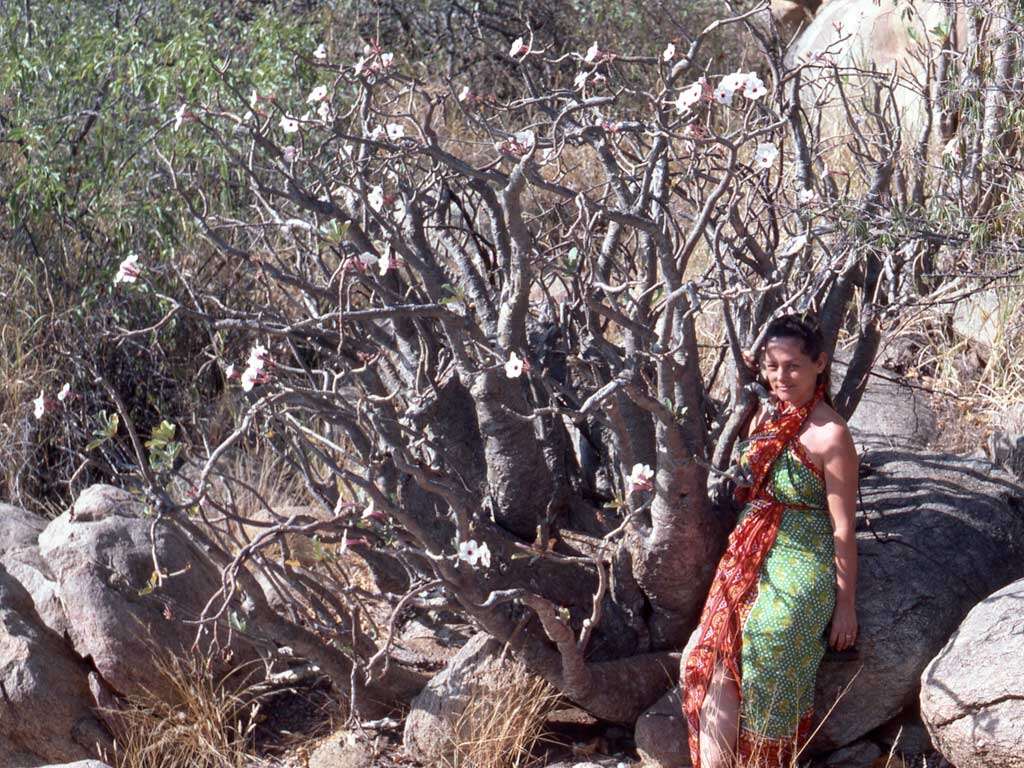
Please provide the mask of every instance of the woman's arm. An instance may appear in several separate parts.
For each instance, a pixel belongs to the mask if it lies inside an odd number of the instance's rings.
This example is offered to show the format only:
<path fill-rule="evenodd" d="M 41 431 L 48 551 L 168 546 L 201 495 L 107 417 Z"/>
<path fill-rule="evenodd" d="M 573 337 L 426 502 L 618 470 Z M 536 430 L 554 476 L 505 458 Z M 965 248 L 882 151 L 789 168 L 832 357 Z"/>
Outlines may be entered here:
<path fill-rule="evenodd" d="M 856 602 L 857 566 L 857 545 L 855 535 L 855 515 L 858 485 L 858 458 L 851 434 L 844 423 L 830 424 L 829 448 L 825 453 L 824 472 L 828 507 L 834 530 L 837 595 L 829 641 L 836 650 L 844 650 L 853 645 L 857 635 Z"/>

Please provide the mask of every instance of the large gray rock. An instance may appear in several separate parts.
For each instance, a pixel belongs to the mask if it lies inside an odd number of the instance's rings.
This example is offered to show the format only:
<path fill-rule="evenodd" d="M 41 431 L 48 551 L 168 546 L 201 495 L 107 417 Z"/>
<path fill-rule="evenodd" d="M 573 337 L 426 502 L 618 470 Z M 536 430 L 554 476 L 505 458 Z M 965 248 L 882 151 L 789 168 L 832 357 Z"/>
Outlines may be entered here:
<path fill-rule="evenodd" d="M 434 676 L 413 700 L 405 722 L 403 743 L 410 755 L 428 765 L 443 764 L 450 760 L 453 744 L 453 726 L 467 706 L 480 677 L 508 662 L 500 659 L 501 644 L 482 632 L 470 639 L 441 672 Z"/>
<path fill-rule="evenodd" d="M 646 766 L 653 768 L 680 768 L 691 765 L 687 740 L 687 729 L 681 713 L 682 709 L 680 688 L 676 685 L 640 716 L 635 724 L 634 737 L 637 750 Z"/>
<path fill-rule="evenodd" d="M 40 768 L 110 768 L 110 766 L 105 763 L 95 760 L 83 760 L 70 763 L 66 763 L 58 765 L 41 766 Z"/>
<path fill-rule="evenodd" d="M 927 400 L 919 391 L 900 381 L 897 375 L 888 371 L 879 369 L 872 373 L 859 405 L 849 423 L 850 428 L 858 445 L 862 447 L 915 447 L 922 448 L 931 444 L 939 436 L 936 415 Z M 837 359 L 833 364 L 835 391 L 846 372 L 846 363 Z"/>
<path fill-rule="evenodd" d="M 34 545 L 40 533 L 46 525 L 47 521 L 23 509 L 7 504 L 0 504 L 0 556 L 11 550 L 30 545 Z"/>
<path fill-rule="evenodd" d="M 855 657 L 827 652 L 818 675 L 816 710 L 820 717 L 832 707 L 840 693 L 849 686 L 808 748 L 810 754 L 827 754 L 852 743 L 901 714 L 917 697 L 921 673 L 972 607 L 992 591 L 1024 573 L 1024 489 L 987 462 L 946 455 L 875 448 L 861 457 L 866 475 L 861 481 L 861 502 L 857 522 L 859 572 L 857 605 L 860 630 Z M 651 765 L 670 767 L 689 765 L 685 721 L 666 696 L 637 722 L 637 747 L 651 758 Z M 683 653 L 684 659 L 697 636 L 694 632 Z"/>
<path fill-rule="evenodd" d="M 91 718 L 90 708 L 92 703 L 86 680 L 87 667 L 73 656 L 62 639 L 44 626 L 35 612 L 30 594 L 9 574 L 0 567 L 0 686 L 4 700 L 0 708 L 0 738 L 9 742 L 8 755 L 13 766 L 30 756 L 40 762 L 73 760 L 90 756 L 87 750 L 73 739 L 75 732 L 80 729 L 80 722 Z"/>
<path fill-rule="evenodd" d="M 958 768 L 1019 768 L 1024 766 L 1024 578 L 994 593 L 972 609 L 951 639 L 925 669 L 921 679 L 921 715 L 936 748 Z"/>
<path fill-rule="evenodd" d="M 169 701 L 175 700 L 174 687 L 158 669 L 160 656 L 186 654 L 195 641 L 196 627 L 187 621 L 198 619 L 211 596 L 221 587 L 217 566 L 172 522 L 136 516 L 142 509 L 129 495 L 107 486 L 87 490 L 71 512 L 54 519 L 39 536 L 40 553 L 56 582 L 56 593 L 66 616 L 66 630 L 75 651 L 82 657 L 89 657 L 105 683 L 119 695 L 151 694 Z M 254 656 L 251 646 L 233 632 L 228 640 L 225 625 L 217 628 L 219 644 L 213 652 L 208 633 L 198 647 L 213 657 L 212 674 L 217 675 Z M 154 552 L 163 574 L 169 574 L 160 585 L 153 586 Z"/>
<path fill-rule="evenodd" d="M 340 731 L 327 738 L 316 747 L 309 757 L 308 768 L 373 768 L 374 761 L 367 745 L 353 738 L 353 734 L 344 731 Z"/>
<path fill-rule="evenodd" d="M 857 601 L 860 631 L 854 658 L 827 652 L 819 672 L 815 710 L 823 714 L 836 704 L 811 746 L 812 752 L 830 751 L 850 743 L 895 717 L 917 698 L 922 671 L 957 628 L 969 610 L 988 595 L 1024 573 L 1024 488 L 986 461 L 948 455 L 877 449 L 862 456 L 861 502 L 857 522 L 859 569 Z"/>

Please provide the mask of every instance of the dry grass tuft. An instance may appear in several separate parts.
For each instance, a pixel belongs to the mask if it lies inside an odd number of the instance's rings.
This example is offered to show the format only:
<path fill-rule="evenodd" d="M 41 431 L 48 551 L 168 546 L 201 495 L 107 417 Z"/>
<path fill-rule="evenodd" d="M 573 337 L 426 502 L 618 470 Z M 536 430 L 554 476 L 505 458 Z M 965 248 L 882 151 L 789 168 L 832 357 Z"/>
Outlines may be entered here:
<path fill-rule="evenodd" d="M 258 697 L 245 670 L 238 670 L 219 682 L 212 673 L 208 661 L 197 658 L 164 658 L 160 662 L 159 671 L 173 686 L 176 703 L 170 704 L 153 696 L 131 697 L 123 708 L 103 711 L 107 720 L 115 726 L 114 754 L 103 756 L 116 768 L 239 768 L 253 764 L 251 745 L 259 711 Z"/>
<path fill-rule="evenodd" d="M 557 692 L 546 681 L 529 673 L 520 662 L 514 663 L 487 671 L 477 683 L 470 696 L 470 702 L 453 726 L 453 754 L 446 763 L 447 768 L 518 768 L 530 762 L 532 749 L 544 735 L 544 723 L 557 704 Z"/>

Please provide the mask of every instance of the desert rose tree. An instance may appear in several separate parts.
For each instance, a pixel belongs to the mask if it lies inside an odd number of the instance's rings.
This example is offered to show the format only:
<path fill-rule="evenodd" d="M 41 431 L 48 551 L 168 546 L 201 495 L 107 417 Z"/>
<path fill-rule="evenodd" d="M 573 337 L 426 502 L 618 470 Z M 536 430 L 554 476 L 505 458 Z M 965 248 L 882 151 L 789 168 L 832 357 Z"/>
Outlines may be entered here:
<path fill-rule="evenodd" d="M 339 601 L 333 585 L 310 577 L 296 561 L 269 554 L 288 534 L 373 551 L 379 562 L 399 560 L 414 576 L 411 592 L 393 597 L 399 609 L 439 586 L 462 611 L 563 693 L 601 719 L 629 722 L 670 685 L 729 528 L 730 459 L 740 425 L 759 395 L 740 362 L 769 318 L 786 311 L 817 314 L 832 348 L 841 334 L 850 344 L 836 406 L 852 414 L 875 359 L 883 326 L 922 298 L 921 262 L 960 234 L 936 231 L 926 215 L 930 155 L 904 150 L 929 136 L 900 136 L 891 77 L 862 72 L 866 97 L 843 101 L 850 132 L 840 150 L 827 143 L 801 84 L 810 78 L 845 83 L 826 57 L 784 67 L 777 40 L 753 12 L 718 21 L 699 34 L 635 56 L 594 45 L 581 53 L 544 50 L 526 29 L 504 54 L 524 83 L 516 99 L 480 92 L 472 80 L 425 80 L 412 76 L 390 52 L 372 44 L 353 59 L 324 45 L 299 55 L 320 83 L 306 94 L 232 90 L 222 103 L 183 103 L 169 129 L 213 136 L 231 172 L 224 182 L 251 195 L 247 219 L 218 212 L 215 193 L 193 186 L 187 161 L 166 157 L 166 175 L 237 285 L 237 301 L 216 292 L 186 269 L 168 314 L 206 323 L 223 381 L 243 404 L 235 430 L 209 447 L 191 495 L 156 492 L 164 515 L 199 514 L 210 525 L 251 522 L 210 490 L 233 450 L 259 434 L 301 479 L 320 510 L 314 516 L 269 509 L 232 555 L 208 618 L 218 618 L 248 572 L 291 586 L 314 620 L 330 627 Z M 760 56 L 738 71 L 709 71 L 700 62 L 707 39 L 743 33 Z M 360 689 L 371 691 L 389 664 L 387 631 L 373 643 L 351 645 Z M 123 291 L 138 290 L 159 266 L 128 263 Z"/>

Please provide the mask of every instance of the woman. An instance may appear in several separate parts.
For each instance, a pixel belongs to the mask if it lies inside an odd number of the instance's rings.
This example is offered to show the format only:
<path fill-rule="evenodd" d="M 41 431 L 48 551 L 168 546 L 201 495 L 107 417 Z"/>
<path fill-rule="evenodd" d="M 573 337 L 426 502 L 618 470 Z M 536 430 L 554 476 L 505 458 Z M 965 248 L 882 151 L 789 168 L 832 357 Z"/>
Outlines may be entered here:
<path fill-rule="evenodd" d="M 848 427 L 831 406 L 828 394 L 829 364 L 821 332 L 798 316 L 785 316 L 770 323 L 755 360 L 772 399 L 761 405 L 748 428 L 748 438 L 740 447 L 740 463 L 752 485 L 738 489 L 737 498 L 745 505 L 721 559 L 702 613 L 699 639 L 684 664 L 684 710 L 688 726 L 691 757 L 695 768 L 724 768 L 740 756 L 742 765 L 781 765 L 787 763 L 811 733 L 815 676 L 827 643 L 837 650 L 852 648 L 857 635 L 855 600 L 857 559 L 854 520 L 857 491 L 858 459 Z"/>

